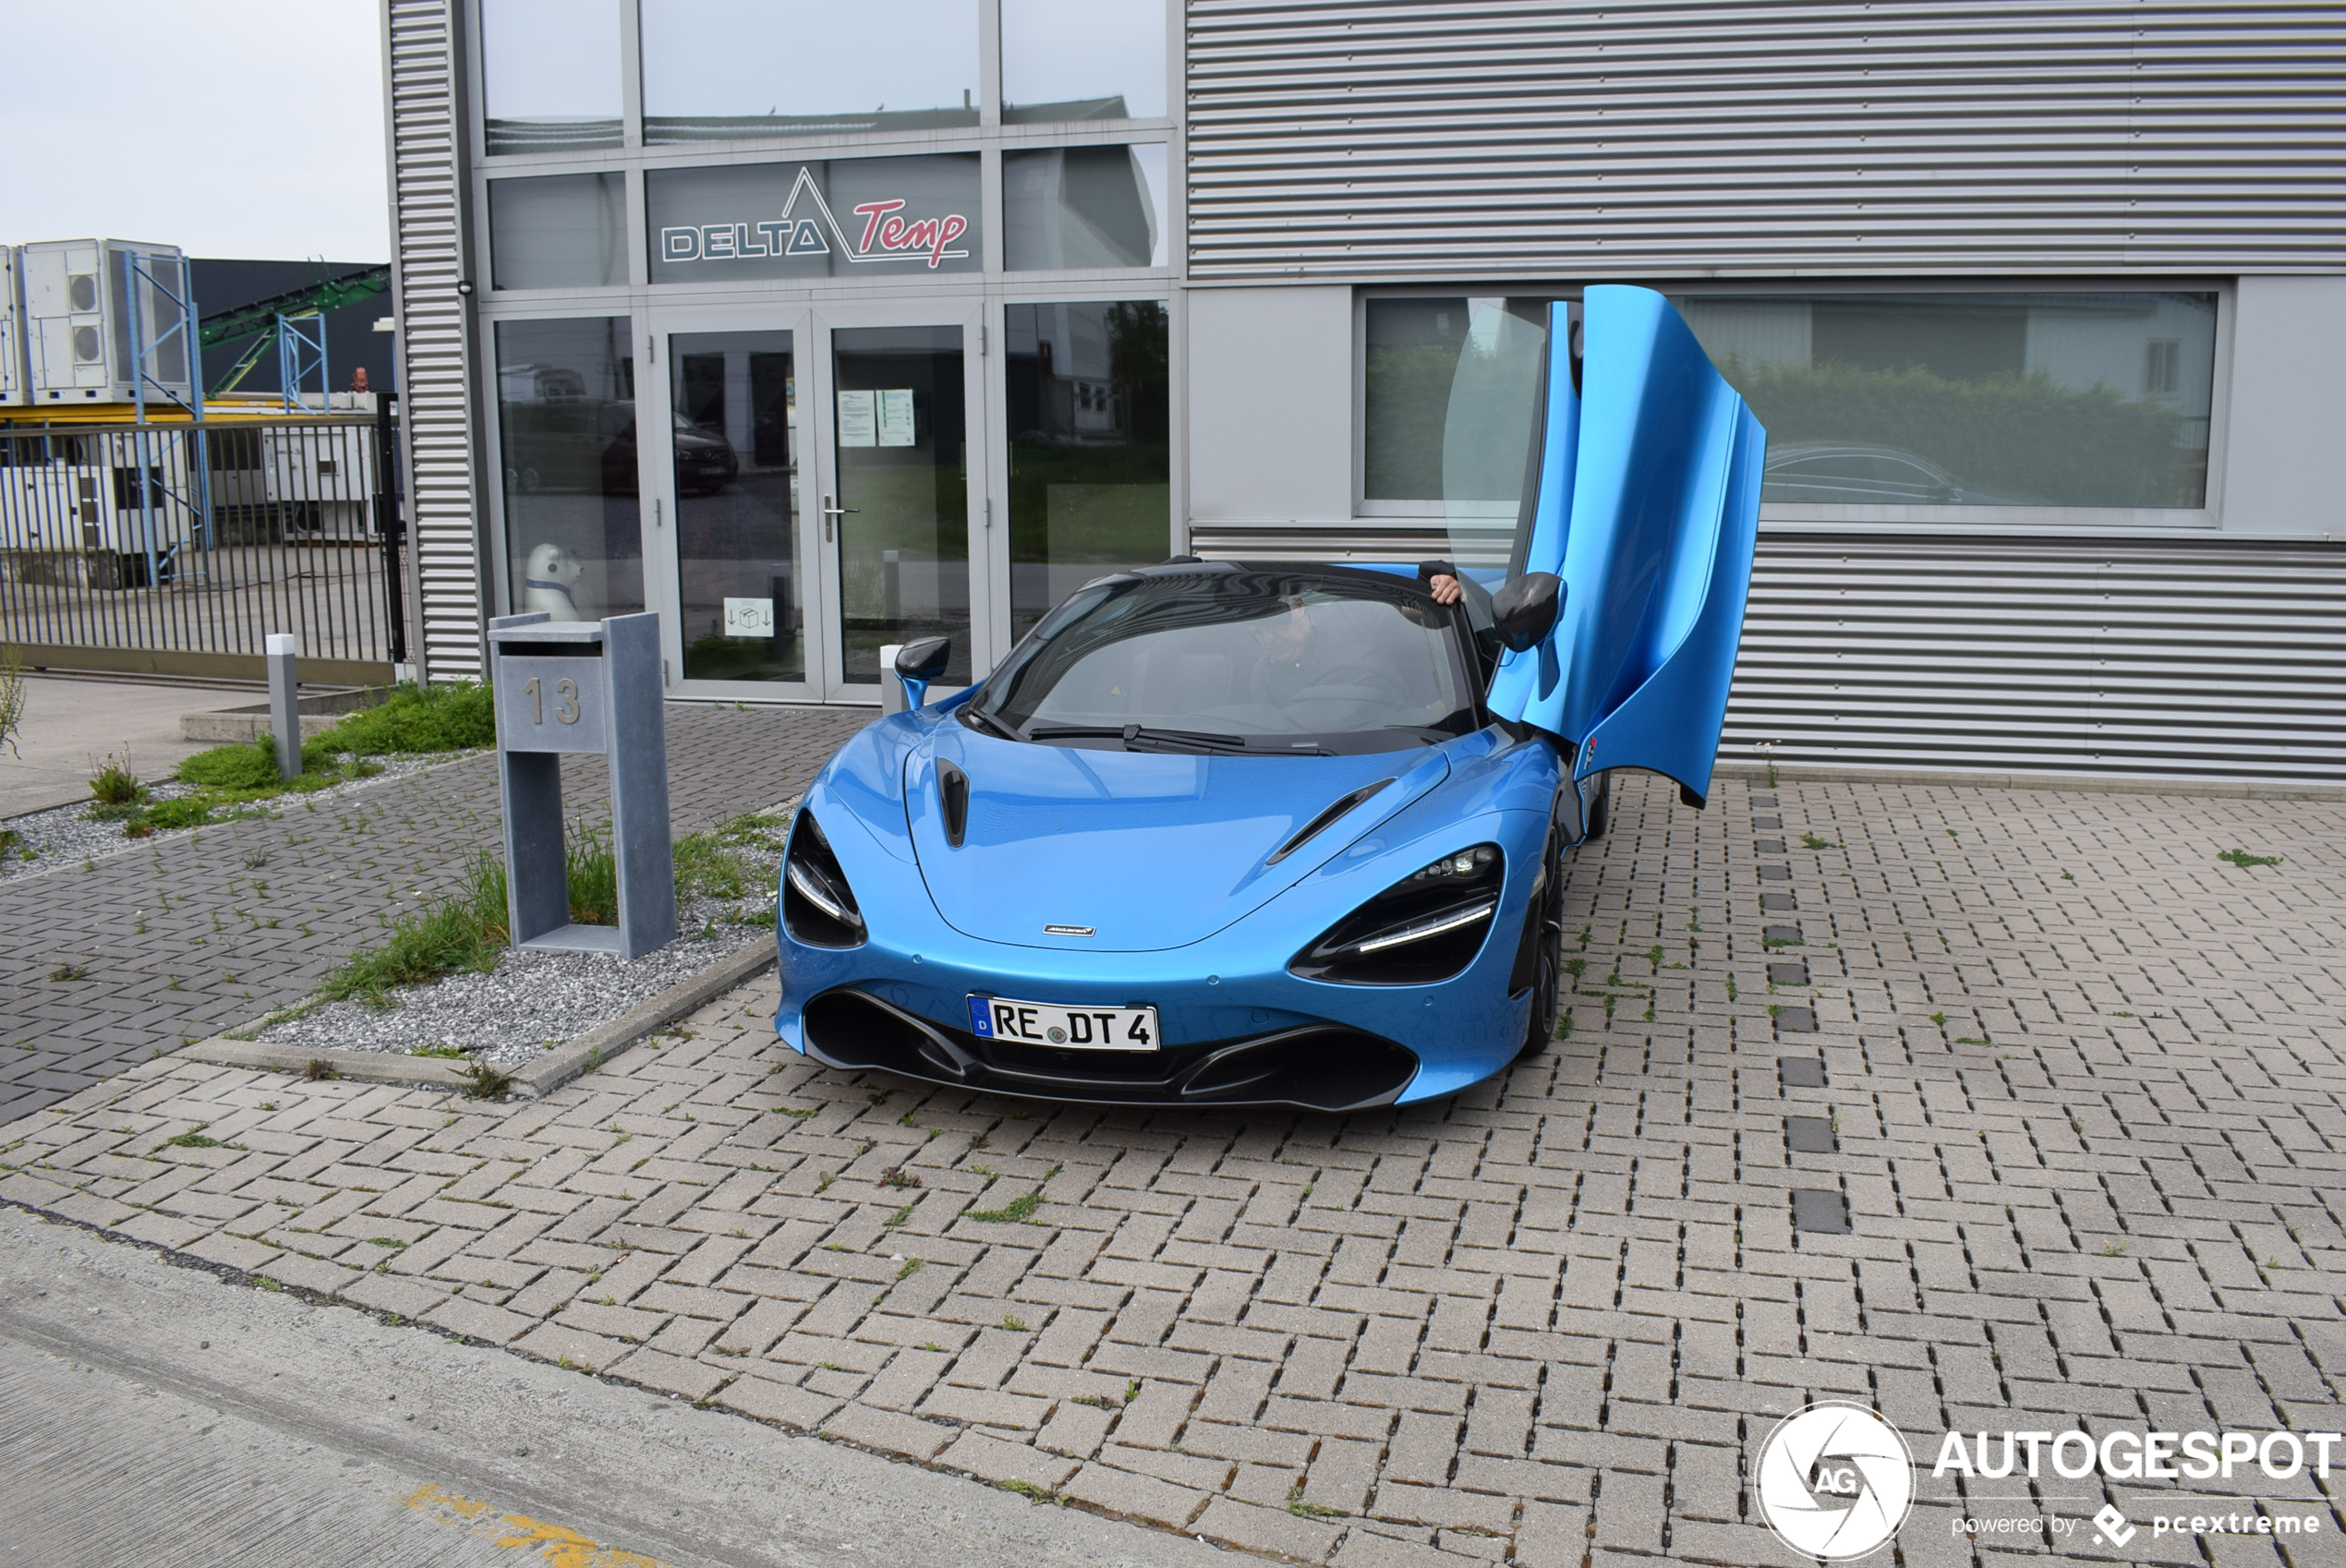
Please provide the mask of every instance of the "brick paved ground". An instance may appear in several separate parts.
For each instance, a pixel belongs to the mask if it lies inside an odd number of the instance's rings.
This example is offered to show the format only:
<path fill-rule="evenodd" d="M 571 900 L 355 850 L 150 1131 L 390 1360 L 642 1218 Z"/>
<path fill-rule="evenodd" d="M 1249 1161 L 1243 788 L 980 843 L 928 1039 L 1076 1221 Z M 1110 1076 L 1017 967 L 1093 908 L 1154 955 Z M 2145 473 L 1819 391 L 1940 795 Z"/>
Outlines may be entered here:
<path fill-rule="evenodd" d="M 160 1061 L 0 1132 L 0 1195 L 526 1353 L 1257 1551 L 1368 1567 L 1481 1560 L 1586 1568 L 1659 1557 L 1732 1565 L 1794 1561 L 1758 1524 L 1747 1477 L 1773 1417 L 1831 1394 L 1877 1405 L 1930 1457 L 1946 1429 L 2340 1429 L 2340 805 L 1785 782 L 1780 792 L 1727 782 L 1699 817 L 1658 786 L 1620 789 L 1614 836 L 1575 870 L 1573 930 L 1588 929 L 1567 1043 L 1455 1101 L 1362 1117 L 1056 1109 L 812 1068 L 771 1040 L 772 976 L 547 1101 L 505 1107 Z M 2046 1479 L 1955 1485 L 1928 1480 L 1894 1562 L 2001 1562 L 2031 1538 L 1957 1539 L 1953 1512 L 2082 1518 L 2110 1498 L 2142 1521 L 2161 1492 Z M 2123 1561 L 2301 1565 L 2346 1560 L 2331 1482 L 2207 1482 L 2216 1498 L 2296 1499 L 2325 1533 L 2297 1539 L 2134 1538 Z M 175 1148 L 162 1140 L 200 1122 L 224 1147 Z M 2287 859 L 2243 870 L 2214 858 L 2235 847 Z M 973 1218 L 1041 1193 L 1028 1220 Z M 2112 1560 L 2082 1527 L 2059 1550 Z"/>
<path fill-rule="evenodd" d="M 62 870 L 0 882 L 0 927 L 9 937 L 0 959 L 0 1122 L 38 1109 L 134 1064 L 307 995 L 320 976 L 357 948 L 381 939 L 383 919 L 442 895 L 500 832 L 494 757 L 484 754 L 320 802 L 294 799 L 272 819 L 236 822 Z M 869 714 L 852 711 L 672 705 L 669 720 L 672 817 L 683 832 L 792 794 Z M 566 804 L 588 819 L 607 814 L 607 779 L 597 759 L 574 758 L 566 771 Z"/>

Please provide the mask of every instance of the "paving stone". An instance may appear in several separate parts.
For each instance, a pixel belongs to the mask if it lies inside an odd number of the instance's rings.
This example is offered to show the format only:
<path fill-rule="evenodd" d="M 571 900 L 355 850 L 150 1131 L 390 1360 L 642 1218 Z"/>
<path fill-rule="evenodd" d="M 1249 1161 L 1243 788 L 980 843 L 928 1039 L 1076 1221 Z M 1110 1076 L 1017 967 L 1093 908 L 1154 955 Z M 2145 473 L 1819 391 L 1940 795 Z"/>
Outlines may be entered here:
<path fill-rule="evenodd" d="M 2329 1213 L 2346 1144 L 2346 1015 L 2334 936 L 2346 916 L 2346 809 L 2332 804 L 1786 782 L 1781 810 L 1851 852 L 1791 865 L 1805 924 L 1765 923 L 1749 907 L 1755 795 L 1727 779 L 1699 818 L 1660 787 L 1616 781 L 1613 835 L 1574 862 L 1566 917 L 1583 963 L 1568 1040 L 1453 1100 L 1351 1118 L 1058 1108 L 816 1068 L 771 1041 L 771 975 L 542 1103 L 495 1107 L 373 1086 L 299 1083 L 175 1059 L 142 1062 L 0 1128 L 0 1198 L 175 1239 L 195 1254 L 393 1309 L 446 1288 L 425 1322 L 740 1412 L 1194 1532 L 1242 1550 L 1334 1562 L 1774 1562 L 1783 1552 L 1744 1513 L 1748 1441 L 1810 1398 L 1868 1400 L 1916 1434 L 2087 1422 L 2338 1430 L 2346 1329 L 2335 1287 L 2346 1231 Z M 978 1164 L 1049 1200 L 1029 1224 L 991 1227 L 955 1218 L 988 1183 Z M 1940 1540 L 1914 1525 L 1899 1549 L 1917 1562 L 1983 1568 L 2010 1555 Z M 2203 852 L 2234 841 L 2286 859 L 2249 875 Z M 1778 1057 L 1774 1038 L 1796 1005 L 1815 1014 L 1802 1055 Z M 151 1151 L 198 1122 L 247 1149 Z M 905 1224 L 881 1170 L 913 1167 L 925 1183 Z"/>

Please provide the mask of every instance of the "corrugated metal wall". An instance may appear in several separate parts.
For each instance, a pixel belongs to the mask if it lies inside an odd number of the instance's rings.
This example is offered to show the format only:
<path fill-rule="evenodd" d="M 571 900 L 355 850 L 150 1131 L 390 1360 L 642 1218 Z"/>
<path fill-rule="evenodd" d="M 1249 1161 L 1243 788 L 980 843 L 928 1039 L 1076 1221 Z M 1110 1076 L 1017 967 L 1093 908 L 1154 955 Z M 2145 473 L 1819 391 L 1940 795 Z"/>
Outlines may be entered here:
<path fill-rule="evenodd" d="M 1191 277 L 1707 276 L 1721 273 L 2337 270 L 2346 236 L 2346 7 L 2332 4 L 2185 4 L 2171 0 L 1901 0 L 1793 5 L 1762 0 L 1439 0 L 1383 4 L 1348 0 L 1189 0 L 1188 130 Z"/>
<path fill-rule="evenodd" d="M 1777 761 L 1905 768 L 2346 781 L 2346 545 L 2253 543 L 2207 535 L 2094 542 L 1990 536 L 1895 538 L 1770 531 L 1762 533 L 1721 755 L 1725 760 L 1761 761 L 1754 742 L 1775 742 Z M 1438 529 L 1363 523 L 1348 531 L 1195 530 L 1191 547 L 1211 558 L 1422 560 L 1445 553 Z"/>
<path fill-rule="evenodd" d="M 481 671 L 482 605 L 486 593 L 476 488 L 472 344 L 466 304 L 456 286 L 465 275 L 465 185 L 462 123 L 456 112 L 461 69 L 459 0 L 388 0 L 387 12 L 388 109 L 394 252 L 393 281 L 399 320 L 412 548 L 416 557 L 421 657 L 429 680 L 477 677 Z"/>

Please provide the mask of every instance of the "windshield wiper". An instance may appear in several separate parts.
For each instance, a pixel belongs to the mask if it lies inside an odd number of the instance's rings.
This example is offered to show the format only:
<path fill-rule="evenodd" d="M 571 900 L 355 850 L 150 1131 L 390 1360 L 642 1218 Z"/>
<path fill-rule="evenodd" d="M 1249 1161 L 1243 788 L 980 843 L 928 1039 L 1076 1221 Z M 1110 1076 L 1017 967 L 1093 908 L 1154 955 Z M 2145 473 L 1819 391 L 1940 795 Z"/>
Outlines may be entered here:
<path fill-rule="evenodd" d="M 967 706 L 963 710 L 966 719 L 974 724 L 980 724 L 1004 738 L 1022 742 L 1026 737 L 1011 726 L 987 713 L 973 706 Z"/>
<path fill-rule="evenodd" d="M 1252 746 L 1244 737 L 1220 732 L 1193 731 L 1130 725 L 1122 726 L 1043 726 L 1026 732 L 1029 740 L 1074 739 L 1121 739 L 1126 750 L 1148 751 L 1199 752 L 1224 754 L 1267 754 L 1269 748 Z M 1278 749 L 1291 754 L 1320 751 L 1315 742 Z"/>

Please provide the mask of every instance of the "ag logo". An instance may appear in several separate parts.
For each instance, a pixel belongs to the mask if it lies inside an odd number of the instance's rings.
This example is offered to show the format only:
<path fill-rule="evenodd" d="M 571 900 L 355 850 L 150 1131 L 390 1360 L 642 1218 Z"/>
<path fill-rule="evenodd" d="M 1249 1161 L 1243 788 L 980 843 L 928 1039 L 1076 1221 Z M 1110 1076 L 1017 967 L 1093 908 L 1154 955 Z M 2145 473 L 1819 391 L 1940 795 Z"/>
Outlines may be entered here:
<path fill-rule="evenodd" d="M 1865 1556 L 1892 1540 L 1905 1521 L 1913 1498 L 1913 1459 L 1900 1433 L 1873 1411 L 1851 1404 L 1826 1402 L 1808 1405 L 1780 1423 L 1765 1441 L 1760 1458 L 1755 1488 L 1762 1516 L 1784 1543 L 1802 1555 L 1836 1562 Z"/>

